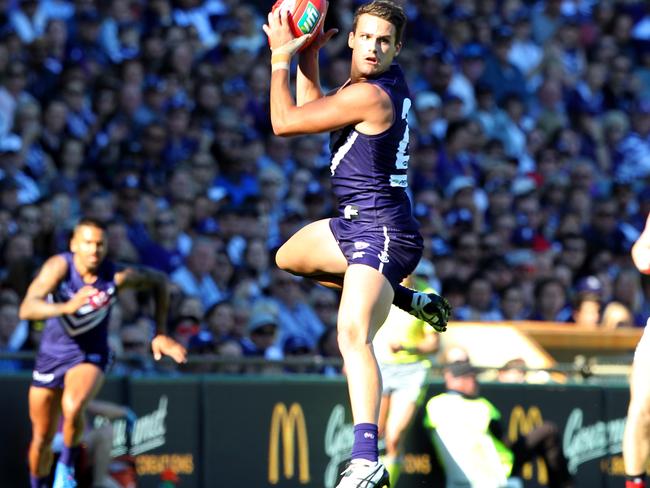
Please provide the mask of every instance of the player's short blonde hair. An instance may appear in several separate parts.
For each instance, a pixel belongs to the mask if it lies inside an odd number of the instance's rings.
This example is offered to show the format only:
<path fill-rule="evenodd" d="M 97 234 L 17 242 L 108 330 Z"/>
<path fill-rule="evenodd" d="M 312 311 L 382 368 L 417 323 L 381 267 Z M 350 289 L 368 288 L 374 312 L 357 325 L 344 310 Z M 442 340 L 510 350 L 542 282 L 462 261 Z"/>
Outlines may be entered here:
<path fill-rule="evenodd" d="M 373 0 L 372 2 L 361 5 L 355 12 L 353 20 L 352 31 L 356 32 L 357 23 L 360 16 L 364 14 L 372 15 L 388 21 L 395 27 L 396 31 L 395 40 L 396 44 L 401 42 L 403 33 L 407 20 L 406 14 L 401 6 L 389 0 Z"/>

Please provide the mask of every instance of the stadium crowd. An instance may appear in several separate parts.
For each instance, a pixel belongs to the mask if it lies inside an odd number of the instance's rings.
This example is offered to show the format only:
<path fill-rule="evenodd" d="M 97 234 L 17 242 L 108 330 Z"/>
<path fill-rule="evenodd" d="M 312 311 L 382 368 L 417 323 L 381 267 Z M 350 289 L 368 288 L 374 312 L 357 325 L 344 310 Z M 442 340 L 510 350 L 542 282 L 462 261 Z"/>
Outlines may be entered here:
<path fill-rule="evenodd" d="M 328 139 L 320 136 L 281 138 L 272 135 L 269 114 L 269 48 L 262 28 L 268 5 L 234 0 L 1 0 L 0 26 L 0 351 L 34 350 L 42 324 L 19 321 L 18 304 L 36 270 L 49 255 L 66 250 L 70 231 L 79 216 L 93 217 L 107 224 L 109 259 L 150 266 L 168 273 L 174 291 L 169 330 L 194 353 L 216 353 L 225 357 L 262 356 L 271 359 L 299 355 L 338 356 L 335 329 L 338 299 L 336 292 L 297 279 L 273 266 L 274 250 L 301 225 L 330 215 L 336 209 L 329 190 Z M 650 282 L 642 280 L 629 259 L 630 247 L 644 226 L 650 207 L 650 3 L 639 0 L 406 0 L 410 20 L 399 59 L 413 91 L 410 140 L 410 195 L 425 238 L 425 256 L 417 272 L 454 305 L 456 320 L 535 320 L 590 323 L 595 327 L 642 326 L 650 312 Z M 110 342 L 117 353 L 139 353 L 142 360 L 120 364 L 124 372 L 156 372 L 145 347 L 153 329 L 148 296 L 126 290 L 112 319 Z M 331 0 L 327 23 L 340 31 L 321 51 L 321 71 L 330 90 L 347 80 L 348 46 L 354 0 Z M 2 361 L 2 370 L 21 366 L 18 362 Z M 595 313 L 582 313 L 585 301 L 595 306 Z M 614 306 L 614 320 L 601 321 Z"/>

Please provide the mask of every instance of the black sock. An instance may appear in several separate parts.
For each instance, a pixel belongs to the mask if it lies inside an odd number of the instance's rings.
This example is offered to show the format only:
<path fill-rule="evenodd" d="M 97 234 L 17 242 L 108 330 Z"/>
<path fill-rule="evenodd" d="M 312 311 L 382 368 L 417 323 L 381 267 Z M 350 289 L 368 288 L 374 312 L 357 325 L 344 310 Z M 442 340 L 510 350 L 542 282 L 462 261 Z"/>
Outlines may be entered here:
<path fill-rule="evenodd" d="M 393 304 L 399 308 L 405 311 L 410 313 L 412 310 L 412 302 L 414 293 L 418 293 L 414 290 L 406 287 L 402 285 L 397 285 L 394 290 Z"/>

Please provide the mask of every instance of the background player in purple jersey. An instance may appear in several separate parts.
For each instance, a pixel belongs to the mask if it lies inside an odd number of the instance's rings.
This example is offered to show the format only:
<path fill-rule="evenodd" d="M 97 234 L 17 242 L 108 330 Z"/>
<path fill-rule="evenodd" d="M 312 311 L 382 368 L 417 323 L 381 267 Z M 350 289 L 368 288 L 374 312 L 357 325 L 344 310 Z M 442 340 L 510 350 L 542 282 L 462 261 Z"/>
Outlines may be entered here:
<path fill-rule="evenodd" d="M 650 331 L 647 325 L 637 347 L 634 356 L 630 381 L 630 399 L 622 446 L 626 479 L 626 488 L 646 488 L 646 475 L 647 463 L 650 458 L 650 381 L 648 381 L 650 368 Z M 650 216 L 649 214 L 643 231 L 632 247 L 631 254 L 634 264 L 641 273 L 650 275 Z"/>
<path fill-rule="evenodd" d="M 48 259 L 30 285 L 20 308 L 21 320 L 46 320 L 45 326 L 29 392 L 29 407 L 32 426 L 32 438 L 29 451 L 31 487 L 45 487 L 52 461 L 51 442 L 57 428 L 59 415 L 63 412 L 63 450 L 55 472 L 54 488 L 75 487 L 74 472 L 74 460 L 83 431 L 84 408 L 101 387 L 109 356 L 107 329 L 111 308 L 116 299 L 118 289 L 124 287 L 151 288 L 155 295 L 155 318 L 157 329 L 151 345 L 156 360 L 167 354 L 177 362 L 184 362 L 186 355 L 186 349 L 165 334 L 169 298 L 165 275 L 149 269 L 132 268 L 118 269 L 113 263 L 104 259 L 107 251 L 104 229 L 100 223 L 86 218 L 76 225 L 70 243 L 71 252 L 56 255 Z"/>
<path fill-rule="evenodd" d="M 401 37 L 407 19 L 402 8 L 387 0 L 376 0 L 356 10 L 348 44 L 352 51 L 350 79 L 334 93 L 324 97 L 319 82 L 318 50 L 336 31 L 321 32 L 300 54 L 296 86 L 296 102 L 291 95 L 289 70 L 291 58 L 308 39 L 306 35 L 295 39 L 288 26 L 287 14 L 278 9 L 270 13 L 264 30 L 268 35 L 272 51 L 271 116 L 274 132 L 283 136 L 331 131 L 331 160 L 332 186 L 339 203 L 339 217 L 314 222 L 301 229 L 278 250 L 276 261 L 279 267 L 295 274 L 310 277 L 327 286 L 343 287 L 338 318 L 338 339 L 346 370 L 354 424 L 352 459 L 339 484 L 339 488 L 389 486 L 388 473 L 378 461 L 377 425 L 381 380 L 371 343 L 371 335 L 386 318 L 392 303 L 427 321 L 440 331 L 445 329 L 450 309 L 445 300 L 435 294 L 416 293 L 399 284 L 415 267 L 422 254 L 422 240 L 406 194 L 409 132 L 406 119 L 411 103 L 402 71 L 394 61 L 401 48 Z"/>

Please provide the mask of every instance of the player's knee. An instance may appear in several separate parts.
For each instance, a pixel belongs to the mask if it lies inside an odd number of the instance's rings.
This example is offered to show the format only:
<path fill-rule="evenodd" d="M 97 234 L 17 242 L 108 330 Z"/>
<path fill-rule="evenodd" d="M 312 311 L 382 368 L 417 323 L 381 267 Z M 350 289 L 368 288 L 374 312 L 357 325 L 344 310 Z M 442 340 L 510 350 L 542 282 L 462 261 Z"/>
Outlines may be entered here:
<path fill-rule="evenodd" d="M 49 434 L 39 434 L 35 433 L 32 437 L 31 442 L 31 449 L 35 450 L 42 454 L 43 453 L 47 452 L 51 445 L 54 436 Z"/>
<path fill-rule="evenodd" d="M 339 323 L 338 328 L 337 340 L 341 353 L 345 356 L 346 352 L 351 351 L 358 350 L 367 346 L 367 335 L 362 332 L 360 327 L 356 327 L 353 323 Z"/>
<path fill-rule="evenodd" d="M 62 411 L 65 422 L 75 421 L 81 415 L 84 406 L 84 402 L 83 400 L 71 397 L 65 397 L 62 402 Z"/>

